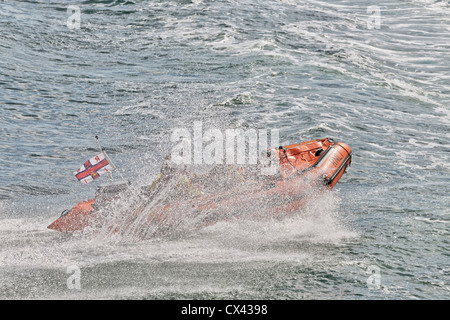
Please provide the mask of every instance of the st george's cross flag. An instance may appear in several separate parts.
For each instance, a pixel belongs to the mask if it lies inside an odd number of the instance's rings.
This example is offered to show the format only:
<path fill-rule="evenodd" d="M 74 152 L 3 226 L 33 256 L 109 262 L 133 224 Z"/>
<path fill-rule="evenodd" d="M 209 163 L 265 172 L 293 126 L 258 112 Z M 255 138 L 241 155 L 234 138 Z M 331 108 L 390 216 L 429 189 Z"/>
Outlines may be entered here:
<path fill-rule="evenodd" d="M 74 174 L 77 179 L 83 184 L 87 184 L 98 178 L 100 176 L 115 169 L 109 162 L 104 152 L 103 152 L 98 155 L 85 162 Z"/>

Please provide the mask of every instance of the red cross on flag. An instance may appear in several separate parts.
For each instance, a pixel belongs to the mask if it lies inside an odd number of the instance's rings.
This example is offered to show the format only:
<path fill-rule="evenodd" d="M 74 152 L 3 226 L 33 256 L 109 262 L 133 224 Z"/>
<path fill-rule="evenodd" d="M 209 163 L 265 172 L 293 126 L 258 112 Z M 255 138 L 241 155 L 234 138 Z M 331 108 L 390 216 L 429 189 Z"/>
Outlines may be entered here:
<path fill-rule="evenodd" d="M 98 178 L 99 176 L 107 173 L 108 172 L 113 170 L 114 168 L 109 162 L 104 152 L 103 152 L 98 155 L 85 162 L 74 174 L 77 179 L 83 184 L 87 184 Z"/>

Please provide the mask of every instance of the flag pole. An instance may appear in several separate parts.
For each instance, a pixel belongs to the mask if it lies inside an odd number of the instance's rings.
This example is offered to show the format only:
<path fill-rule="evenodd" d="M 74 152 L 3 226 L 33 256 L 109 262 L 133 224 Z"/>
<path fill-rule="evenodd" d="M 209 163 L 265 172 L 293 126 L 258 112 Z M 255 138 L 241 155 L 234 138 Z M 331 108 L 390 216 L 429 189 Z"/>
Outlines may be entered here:
<path fill-rule="evenodd" d="M 100 138 L 96 135 L 95 137 L 97 141 L 100 152 L 104 155 L 108 162 L 112 165 L 113 169 L 117 169 L 117 171 L 122 179 L 125 181 L 125 179 L 120 171 L 114 164 L 108 156 L 101 146 L 99 139 Z M 112 172 L 108 171 L 108 173 L 110 174 L 111 180 L 112 178 Z"/>

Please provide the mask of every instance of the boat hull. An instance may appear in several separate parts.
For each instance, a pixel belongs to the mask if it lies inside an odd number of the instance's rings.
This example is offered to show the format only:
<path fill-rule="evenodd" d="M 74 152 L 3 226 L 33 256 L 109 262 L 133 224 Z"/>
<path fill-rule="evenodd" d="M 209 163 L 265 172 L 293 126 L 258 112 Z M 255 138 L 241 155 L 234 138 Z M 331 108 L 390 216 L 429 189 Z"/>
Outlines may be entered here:
<path fill-rule="evenodd" d="M 351 162 L 352 155 L 350 147 L 346 144 L 326 138 L 271 149 L 268 153 L 277 163 L 277 177 L 270 176 L 259 181 L 243 184 L 236 188 L 207 195 L 198 190 L 199 195 L 192 196 L 172 203 L 159 204 L 154 202 L 144 200 L 142 204 L 132 208 L 133 213 L 116 224 L 110 226 L 108 232 L 125 233 L 131 230 L 136 233 L 145 236 L 157 226 L 158 231 L 150 233 L 160 235 L 166 233 L 187 221 L 195 221 L 191 227 L 203 227 L 222 220 L 238 218 L 245 213 L 246 217 L 261 219 L 279 217 L 283 217 L 299 210 L 310 197 L 324 189 L 332 189 L 341 178 L 346 171 Z M 72 233 L 83 230 L 88 226 L 97 226 L 102 224 L 97 208 L 102 197 L 81 202 L 65 212 L 60 217 L 50 224 L 48 228 L 59 232 Z M 153 194 L 149 198 L 154 197 L 157 191 L 152 190 Z M 162 179 L 159 184 L 164 184 Z M 192 184 L 192 188 L 198 191 Z"/>

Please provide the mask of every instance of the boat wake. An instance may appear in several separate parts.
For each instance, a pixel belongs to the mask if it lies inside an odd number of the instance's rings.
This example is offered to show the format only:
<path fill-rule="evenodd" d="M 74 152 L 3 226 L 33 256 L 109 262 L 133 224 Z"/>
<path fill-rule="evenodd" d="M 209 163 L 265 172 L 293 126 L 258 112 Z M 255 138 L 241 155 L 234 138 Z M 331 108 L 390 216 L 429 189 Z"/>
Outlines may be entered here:
<path fill-rule="evenodd" d="M 128 242 L 133 243 L 137 241 L 156 240 L 206 239 L 215 242 L 219 245 L 223 245 L 248 248 L 275 245 L 279 243 L 289 242 L 328 243 L 355 236 L 354 232 L 350 232 L 340 220 L 340 198 L 336 192 L 311 186 L 302 206 L 287 215 L 264 215 L 260 213 L 270 209 L 268 204 L 263 201 L 252 201 L 242 205 L 232 205 L 222 208 L 219 218 L 216 210 L 210 212 L 206 211 L 199 213 L 196 206 L 189 202 L 179 206 L 171 213 L 170 218 L 157 217 L 153 214 L 152 219 L 148 220 L 148 213 L 154 211 L 154 207 L 160 207 L 186 195 L 174 193 L 175 187 L 168 184 L 149 202 L 141 210 L 141 214 L 136 217 L 136 208 L 142 200 L 140 194 L 131 188 L 125 196 L 100 210 L 96 217 L 96 222 L 81 230 L 75 231 L 74 236 L 89 239 L 118 242 Z M 212 190 L 218 185 L 210 184 Z M 232 196 L 238 196 L 236 189 Z"/>

